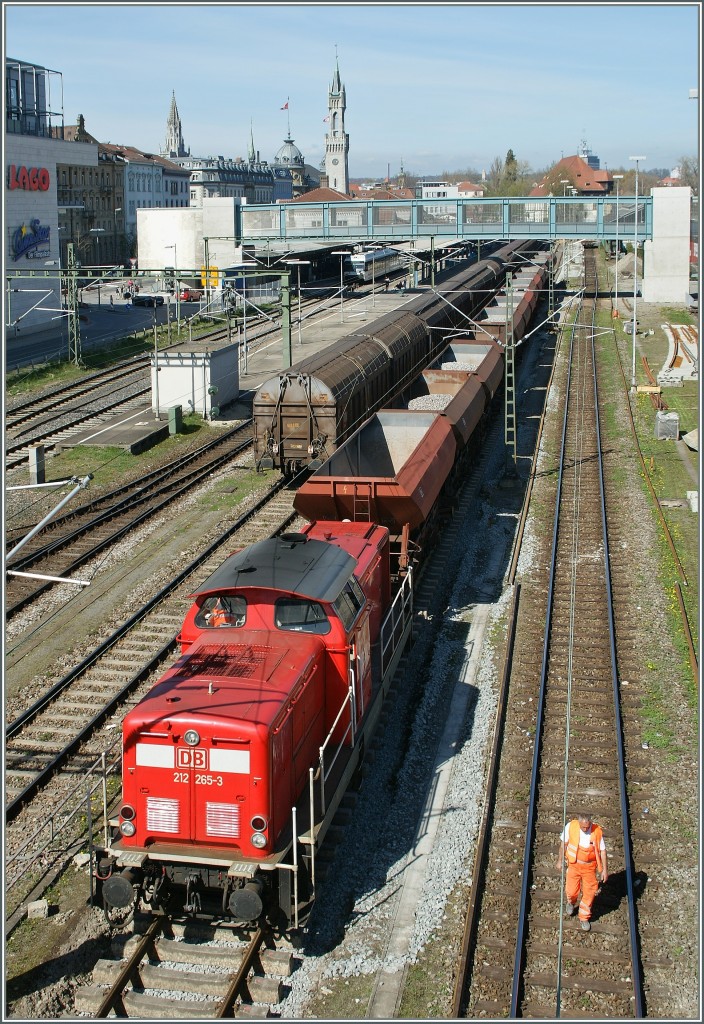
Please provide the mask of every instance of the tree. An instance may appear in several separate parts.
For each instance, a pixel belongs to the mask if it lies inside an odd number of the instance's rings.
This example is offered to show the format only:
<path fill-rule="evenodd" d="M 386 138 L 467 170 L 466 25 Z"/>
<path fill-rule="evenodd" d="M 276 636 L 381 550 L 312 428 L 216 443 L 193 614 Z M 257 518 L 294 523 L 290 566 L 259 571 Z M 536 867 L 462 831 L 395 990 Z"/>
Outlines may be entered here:
<path fill-rule="evenodd" d="M 487 177 L 487 193 L 491 195 L 497 195 L 501 194 L 501 186 L 503 178 L 504 168 L 504 164 L 501 158 L 497 155 L 492 162 Z"/>
<path fill-rule="evenodd" d="M 492 162 L 487 178 L 486 194 L 490 196 L 523 196 L 528 194 L 534 182 L 534 173 L 526 161 L 517 161 L 512 149 L 508 150 L 505 162 L 498 155 Z"/>
<path fill-rule="evenodd" d="M 691 188 L 694 194 L 698 194 L 699 170 L 699 163 L 697 157 L 685 156 L 681 156 L 679 160 L 680 180 L 682 184 Z"/>
<path fill-rule="evenodd" d="M 518 165 L 512 149 L 509 149 L 507 153 L 504 165 L 504 184 L 510 187 L 517 180 L 518 174 Z"/>

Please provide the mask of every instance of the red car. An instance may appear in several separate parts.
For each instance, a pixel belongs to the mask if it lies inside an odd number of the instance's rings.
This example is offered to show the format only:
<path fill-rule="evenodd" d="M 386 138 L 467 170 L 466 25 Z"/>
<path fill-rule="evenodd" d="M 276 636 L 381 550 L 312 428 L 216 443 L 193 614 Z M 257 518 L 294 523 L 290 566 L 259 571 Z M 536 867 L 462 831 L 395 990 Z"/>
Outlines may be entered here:
<path fill-rule="evenodd" d="M 200 301 L 203 296 L 203 291 L 195 288 L 183 288 L 180 294 L 180 301 Z"/>

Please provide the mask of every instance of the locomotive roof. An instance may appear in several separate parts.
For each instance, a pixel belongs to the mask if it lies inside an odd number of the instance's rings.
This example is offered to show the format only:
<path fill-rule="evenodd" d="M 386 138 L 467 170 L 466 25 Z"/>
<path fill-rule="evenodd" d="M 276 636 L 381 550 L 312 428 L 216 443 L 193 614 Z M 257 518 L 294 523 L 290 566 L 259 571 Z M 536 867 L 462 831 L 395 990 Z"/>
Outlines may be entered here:
<path fill-rule="evenodd" d="M 357 565 L 356 558 L 335 545 L 309 538 L 302 534 L 289 534 L 254 544 L 228 557 L 222 564 L 191 596 L 197 596 L 227 589 L 252 587 L 284 591 L 322 602 L 332 602 L 338 597 Z"/>

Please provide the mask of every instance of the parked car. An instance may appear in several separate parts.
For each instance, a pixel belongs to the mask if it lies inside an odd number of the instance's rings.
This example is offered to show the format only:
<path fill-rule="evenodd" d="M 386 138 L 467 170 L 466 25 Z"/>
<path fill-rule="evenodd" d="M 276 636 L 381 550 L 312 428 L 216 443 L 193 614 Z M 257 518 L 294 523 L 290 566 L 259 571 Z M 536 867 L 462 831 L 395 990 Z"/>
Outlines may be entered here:
<path fill-rule="evenodd" d="M 160 295 L 138 293 L 133 296 L 132 300 L 133 306 L 149 306 L 147 307 L 162 306 L 164 303 L 164 297 Z"/>
<path fill-rule="evenodd" d="M 181 301 L 200 301 L 203 296 L 203 291 L 199 289 L 187 287 L 184 287 L 180 293 L 180 297 Z"/>

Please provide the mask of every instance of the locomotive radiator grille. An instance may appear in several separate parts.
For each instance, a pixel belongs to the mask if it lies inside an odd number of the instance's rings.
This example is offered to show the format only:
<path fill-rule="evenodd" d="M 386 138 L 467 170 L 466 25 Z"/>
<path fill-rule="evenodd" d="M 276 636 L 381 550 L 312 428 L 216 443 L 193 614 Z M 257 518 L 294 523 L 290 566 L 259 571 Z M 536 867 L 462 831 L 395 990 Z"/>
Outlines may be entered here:
<path fill-rule="evenodd" d="M 174 799 L 147 797 L 147 827 L 149 831 L 153 831 L 177 834 L 179 832 L 180 802 Z"/>
<path fill-rule="evenodd" d="M 206 802 L 206 834 L 210 836 L 216 836 L 230 838 L 238 838 L 240 834 L 239 806 L 236 805 Z"/>

